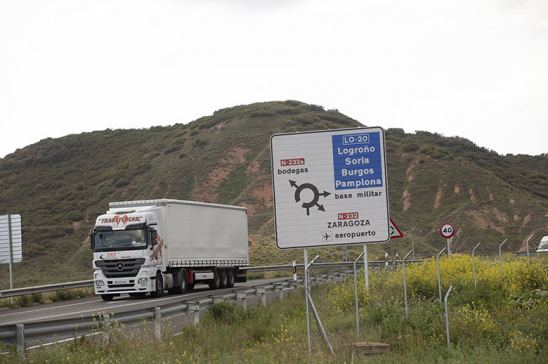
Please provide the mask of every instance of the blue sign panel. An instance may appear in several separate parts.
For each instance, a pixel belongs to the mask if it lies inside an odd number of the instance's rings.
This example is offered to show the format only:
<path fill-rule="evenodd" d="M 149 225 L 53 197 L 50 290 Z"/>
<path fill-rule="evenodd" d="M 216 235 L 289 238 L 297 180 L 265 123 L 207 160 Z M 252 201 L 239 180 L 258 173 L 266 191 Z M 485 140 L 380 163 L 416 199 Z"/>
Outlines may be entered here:
<path fill-rule="evenodd" d="M 384 181 L 384 177 L 382 173 L 382 152 L 380 142 L 380 132 L 371 132 L 367 133 L 360 133 L 332 135 L 332 141 L 334 176 L 334 184 L 335 190 L 358 189 L 377 187 L 383 187 Z"/>

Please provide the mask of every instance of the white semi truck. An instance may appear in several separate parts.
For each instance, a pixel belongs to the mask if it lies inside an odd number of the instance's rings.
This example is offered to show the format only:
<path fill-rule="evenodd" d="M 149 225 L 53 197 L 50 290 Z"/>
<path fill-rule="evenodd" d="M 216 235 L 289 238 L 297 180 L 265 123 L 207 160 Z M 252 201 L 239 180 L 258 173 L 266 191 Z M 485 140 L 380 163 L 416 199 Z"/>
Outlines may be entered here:
<path fill-rule="evenodd" d="M 171 293 L 179 293 L 193 289 L 196 283 L 207 283 L 211 289 L 234 287 L 234 282 L 246 282 L 245 271 L 241 269 L 249 264 L 247 210 L 241 207 L 167 199 L 115 202 L 109 203 L 109 211 L 97 218 L 95 226 L 90 236 L 93 253 L 93 276 L 95 292 L 105 300 L 110 300 L 121 294 L 128 294 L 135 297 L 143 296 L 149 293 L 154 297 L 162 296 L 166 290 Z"/>

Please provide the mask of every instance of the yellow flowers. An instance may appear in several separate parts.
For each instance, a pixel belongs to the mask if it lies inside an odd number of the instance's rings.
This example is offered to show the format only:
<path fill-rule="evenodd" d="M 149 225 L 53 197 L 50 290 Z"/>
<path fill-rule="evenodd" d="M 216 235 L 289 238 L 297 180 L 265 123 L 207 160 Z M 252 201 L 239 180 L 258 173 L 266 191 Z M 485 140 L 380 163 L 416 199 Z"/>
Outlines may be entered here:
<path fill-rule="evenodd" d="M 451 284 L 456 294 L 461 293 L 461 297 L 465 300 L 469 298 L 471 304 L 474 299 L 480 300 L 489 300 L 495 296 L 506 297 L 537 289 L 548 290 L 548 266 L 537 259 L 532 259 L 529 266 L 524 258 L 505 259 L 502 277 L 498 260 L 487 258 L 476 257 L 477 289 L 474 289 L 474 283 L 472 259 L 469 255 L 457 254 L 450 257 L 444 257 L 440 259 L 440 269 L 443 294 Z M 392 298 L 397 299 L 403 296 L 403 271 L 399 269 L 395 271 L 377 271 L 372 273 L 370 297 L 366 295 L 364 284 L 363 271 L 358 274 L 358 288 L 360 305 L 364 304 L 367 299 L 374 300 Z M 434 299 L 438 298 L 437 264 L 434 258 L 421 263 L 406 266 L 407 283 L 410 294 L 424 299 Z M 349 278 L 343 283 L 335 286 L 328 294 L 333 310 L 337 312 L 345 311 L 354 307 L 354 290 L 353 279 Z"/>

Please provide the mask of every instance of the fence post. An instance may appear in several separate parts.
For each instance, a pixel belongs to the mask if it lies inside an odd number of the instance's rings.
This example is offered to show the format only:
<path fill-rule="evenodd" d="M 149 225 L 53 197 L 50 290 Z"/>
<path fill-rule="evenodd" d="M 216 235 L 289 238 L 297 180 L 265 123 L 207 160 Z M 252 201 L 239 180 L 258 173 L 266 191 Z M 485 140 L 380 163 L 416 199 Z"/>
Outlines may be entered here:
<path fill-rule="evenodd" d="M 22 323 L 18 323 L 20 324 L 16 324 L 16 340 L 17 352 L 20 358 L 22 359 L 24 358 L 25 348 L 24 328 L 24 324 Z"/>
<path fill-rule="evenodd" d="M 437 276 L 438 280 L 439 300 L 441 305 L 443 303 L 442 290 L 441 283 L 441 279 L 440 260 L 439 262 L 440 257 L 446 249 L 446 247 L 444 247 L 438 254 L 436 257 L 437 265 Z"/>
<path fill-rule="evenodd" d="M 103 345 L 108 345 L 110 342 L 110 314 L 106 314 L 102 316 L 102 321 L 103 341 Z"/>
<path fill-rule="evenodd" d="M 472 252 L 473 268 L 474 286 L 476 289 L 477 287 L 477 274 L 476 267 L 475 252 L 481 243 L 479 241 L 478 244 L 473 248 Z"/>
<path fill-rule="evenodd" d="M 448 299 L 452 289 L 452 285 L 451 285 L 448 290 L 445 296 L 444 302 L 445 306 L 445 316 L 446 332 L 446 336 L 447 342 L 448 350 L 449 352 L 451 348 L 450 343 L 450 337 L 449 318 L 448 303 Z"/>
<path fill-rule="evenodd" d="M 162 325 L 161 308 L 159 307 L 155 307 L 154 310 L 154 319 L 155 337 L 158 341 L 159 340 L 161 339 L 162 329 Z"/>
<path fill-rule="evenodd" d="M 267 302 L 266 301 L 266 293 L 264 288 L 257 288 L 256 292 L 262 305 L 265 306 L 266 306 Z"/>
<path fill-rule="evenodd" d="M 193 303 L 189 303 L 188 306 L 190 311 L 192 311 L 193 315 L 192 314 L 193 324 L 195 326 L 199 325 L 200 319 L 200 304 L 197 302 Z"/>
<path fill-rule="evenodd" d="M 405 264 L 407 257 L 412 253 L 411 249 L 404 257 L 402 261 L 403 265 L 403 276 L 404 296 L 404 303 L 405 305 L 404 316 L 407 321 L 408 318 L 408 309 L 407 294 L 407 290 L 406 271 L 406 262 Z"/>
<path fill-rule="evenodd" d="M 245 310 L 247 310 L 247 294 L 244 290 L 243 292 L 237 292 L 236 294 L 236 298 L 240 303 L 241 307 Z"/>
<path fill-rule="evenodd" d="M 530 265 L 530 261 L 529 244 L 529 240 L 534 236 L 534 232 L 532 232 L 528 237 L 526 240 L 526 245 L 527 261 L 528 265 Z"/>
<path fill-rule="evenodd" d="M 354 284 L 355 304 L 355 310 L 356 332 L 356 337 L 359 337 L 360 328 L 359 325 L 359 302 L 358 297 L 357 276 L 357 262 L 365 255 L 365 251 L 363 251 L 353 263 Z"/>
<path fill-rule="evenodd" d="M 284 297 L 283 287 L 283 283 L 276 283 L 275 286 L 275 288 L 278 293 L 279 300 L 282 301 Z"/>
<path fill-rule="evenodd" d="M 500 273 L 502 279 L 503 273 L 503 269 L 502 252 L 502 246 L 506 243 L 507 239 L 504 239 L 501 244 L 500 243 L 498 250 L 499 248 L 499 253 L 500 269 Z"/>

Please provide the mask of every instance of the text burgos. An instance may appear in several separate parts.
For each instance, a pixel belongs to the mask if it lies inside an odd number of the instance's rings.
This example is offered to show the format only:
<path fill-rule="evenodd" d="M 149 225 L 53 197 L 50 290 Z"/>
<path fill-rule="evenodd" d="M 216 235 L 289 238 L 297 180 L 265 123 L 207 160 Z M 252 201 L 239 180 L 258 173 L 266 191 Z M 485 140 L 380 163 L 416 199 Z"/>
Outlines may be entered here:
<path fill-rule="evenodd" d="M 121 216 L 117 215 L 116 216 L 107 218 L 101 218 L 100 221 L 102 224 L 106 224 L 111 223 L 117 225 L 122 224 L 124 225 L 130 222 L 140 222 L 141 218 L 140 216 L 131 216 L 125 215 Z"/>

